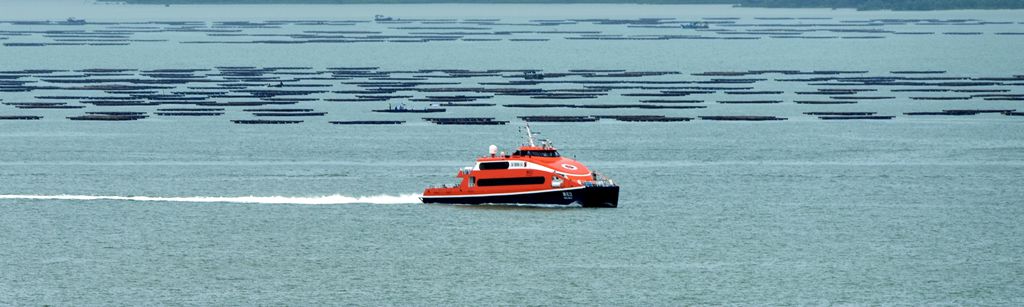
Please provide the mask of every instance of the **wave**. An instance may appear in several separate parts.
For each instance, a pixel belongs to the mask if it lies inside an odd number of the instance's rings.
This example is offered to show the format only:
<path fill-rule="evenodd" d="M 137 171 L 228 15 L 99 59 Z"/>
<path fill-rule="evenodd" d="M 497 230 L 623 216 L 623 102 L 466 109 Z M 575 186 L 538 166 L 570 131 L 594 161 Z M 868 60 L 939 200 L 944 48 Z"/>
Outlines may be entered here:
<path fill-rule="evenodd" d="M 147 196 L 107 196 L 85 195 L 0 195 L 0 199 L 39 200 L 80 200 L 84 201 L 103 200 L 138 201 L 143 202 L 180 202 L 203 203 L 235 203 L 258 204 L 314 204 L 318 205 L 339 204 L 408 204 L 421 203 L 419 194 L 382 195 L 368 196 L 350 196 L 335 194 L 333 195 L 306 197 L 276 196 L 239 196 L 235 197 L 213 196 L 169 197 Z"/>

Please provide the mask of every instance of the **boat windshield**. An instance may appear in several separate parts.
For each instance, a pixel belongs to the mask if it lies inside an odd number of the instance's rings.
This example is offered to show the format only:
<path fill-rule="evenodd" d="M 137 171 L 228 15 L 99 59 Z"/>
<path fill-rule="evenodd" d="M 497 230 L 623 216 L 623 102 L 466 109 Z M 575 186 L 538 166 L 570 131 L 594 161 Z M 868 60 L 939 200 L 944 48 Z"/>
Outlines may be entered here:
<path fill-rule="evenodd" d="M 527 156 L 548 157 L 558 157 L 560 156 L 558 152 L 553 150 L 518 150 L 513 153 L 513 156 Z"/>

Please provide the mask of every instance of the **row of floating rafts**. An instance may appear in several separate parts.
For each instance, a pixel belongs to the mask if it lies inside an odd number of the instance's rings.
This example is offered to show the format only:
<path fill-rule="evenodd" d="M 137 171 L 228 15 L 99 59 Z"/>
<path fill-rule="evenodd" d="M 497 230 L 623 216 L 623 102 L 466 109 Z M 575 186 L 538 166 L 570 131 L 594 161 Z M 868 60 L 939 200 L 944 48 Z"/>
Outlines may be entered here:
<path fill-rule="evenodd" d="M 343 20 L 311 19 L 280 21 L 235 21 L 213 22 L 211 26 L 228 28 L 235 27 L 243 28 L 256 27 L 274 27 L 304 25 L 311 26 L 365 24 L 372 22 L 385 23 L 392 22 L 418 23 L 430 25 L 441 25 L 445 24 L 460 25 L 479 23 L 492 24 L 502 20 L 494 18 L 483 19 L 479 18 L 463 19 L 446 18 L 438 19 L 419 19 L 395 18 L 376 14 L 373 19 L 351 19 Z M 977 19 L 937 19 L 933 18 L 921 19 L 880 18 L 882 19 L 850 20 L 840 20 L 839 25 L 864 25 L 868 26 L 889 25 L 924 25 L 928 26 L 941 25 L 967 26 L 1012 24 L 1012 21 L 989 21 Z M 578 19 L 537 19 L 529 20 L 525 25 L 569 25 L 583 23 L 602 25 L 651 25 L 684 23 L 690 21 L 671 18 L 655 18 L 646 17 L 631 19 L 592 18 Z M 209 25 L 205 22 L 199 21 L 152 21 L 143 23 L 135 22 L 120 23 L 116 22 L 106 22 L 102 24 L 127 26 L 150 25 L 158 25 L 184 27 L 199 27 Z M 86 24 L 84 20 L 70 18 L 63 21 L 46 21 L 18 20 L 0 22 L 15 25 L 81 25 Z M 806 21 L 819 20 L 832 20 L 832 17 L 753 17 L 752 20 L 769 21 L 798 21 L 793 25 L 805 25 Z M 702 22 L 717 24 L 735 24 L 741 17 L 704 17 Z M 154 29 L 147 27 L 141 29 Z"/>
<path fill-rule="evenodd" d="M 492 95 L 454 95 L 450 96 L 427 96 L 424 98 L 411 98 L 410 101 L 435 102 L 469 102 L 474 101 L 480 99 L 489 99 L 495 97 Z"/>
<path fill-rule="evenodd" d="M 242 111 L 249 112 L 256 117 L 299 117 L 322 116 L 326 115 L 328 112 L 317 112 L 313 109 L 282 108 L 263 108 L 259 109 L 245 109 Z"/>
<path fill-rule="evenodd" d="M 895 96 L 831 96 L 828 98 L 835 100 L 884 100 L 895 99 Z"/>
<path fill-rule="evenodd" d="M 301 120 L 290 120 L 268 119 L 241 119 L 239 120 L 232 120 L 230 121 L 236 124 L 276 124 L 274 125 L 281 124 L 296 124 L 304 122 Z"/>
<path fill-rule="evenodd" d="M 814 35 L 770 35 L 769 38 L 778 39 L 814 39 L 818 40 L 823 39 L 839 39 L 842 37 L 838 36 Z M 874 38 L 880 38 L 879 36 Z"/>
<path fill-rule="evenodd" d="M 405 121 L 389 120 L 364 120 L 360 121 L 331 121 L 328 123 L 339 125 L 397 125 L 405 123 Z"/>
<path fill-rule="evenodd" d="M 301 100 L 298 98 L 278 100 L 274 101 L 273 98 L 269 98 L 260 103 L 268 103 L 266 104 L 277 103 L 284 104 L 293 103 L 298 100 Z M 680 93 L 663 93 L 641 94 L 624 94 L 624 96 L 629 96 L 633 95 L 638 96 L 665 96 L 684 95 L 689 93 Z M 390 96 L 392 97 L 384 96 L 380 97 L 372 96 L 364 96 L 366 97 L 361 97 L 357 100 L 367 100 L 380 101 L 397 97 L 401 98 L 411 96 Z M 150 99 L 160 100 L 163 99 L 169 99 L 188 100 L 184 98 L 170 97 L 161 98 L 157 97 L 151 97 Z M 842 92 L 821 92 L 816 94 L 826 94 L 830 95 L 839 94 Z M 110 97 L 104 99 L 131 99 L 129 98 L 114 98 Z M 343 100 L 341 99 L 335 99 L 329 98 L 326 100 Z M 195 97 L 196 100 L 202 99 L 202 97 Z M 808 93 L 798 92 L 798 94 L 806 94 Z M 502 92 L 501 94 L 508 94 L 508 92 Z M 888 97 L 876 97 L 879 98 L 890 98 Z M 317 100 L 315 99 L 303 99 L 306 100 Z M 873 97 L 863 97 L 869 99 Z M 853 94 L 851 92 L 844 94 Z"/>
<path fill-rule="evenodd" d="M 912 92 L 910 93 L 917 92 L 927 93 L 938 92 L 962 92 L 966 90 L 958 90 L 943 88 L 907 88 L 905 89 L 891 89 L 890 92 Z M 971 89 L 966 89 L 969 90 Z M 1004 90 L 1007 91 L 1009 90 Z"/>
<path fill-rule="evenodd" d="M 591 117 L 598 119 L 601 118 L 614 119 L 618 121 L 631 122 L 672 122 L 689 121 L 694 118 L 688 117 L 673 117 L 661 115 L 596 115 Z"/>
<path fill-rule="evenodd" d="M 534 99 L 557 100 L 571 100 L 590 99 L 594 99 L 605 95 L 607 94 L 584 94 L 562 93 L 545 93 L 543 94 L 533 94 L 529 95 L 529 98 Z"/>
<path fill-rule="evenodd" d="M 931 86 L 961 87 L 984 86 L 998 86 L 1003 84 L 996 82 L 910 82 L 906 81 L 902 82 L 886 81 L 841 81 L 840 83 L 830 82 L 821 82 L 809 83 L 809 85 L 816 86 L 857 86 L 861 85 L 872 86 Z"/>
<path fill-rule="evenodd" d="M 891 74 L 944 74 L 948 71 L 942 70 L 896 70 L 894 71 L 890 71 Z"/>
<path fill-rule="evenodd" d="M 224 114 L 224 108 L 163 108 L 158 110 L 153 114 L 160 116 L 219 116 Z"/>
<path fill-rule="evenodd" d="M 271 97 L 274 95 L 295 94 L 310 94 L 316 91 L 309 91 L 302 92 L 294 91 L 273 91 L 259 90 L 255 93 L 251 93 L 247 95 L 225 95 L 211 94 L 208 96 L 220 96 L 217 98 L 247 98 L 253 95 Z M 542 90 L 530 89 L 529 90 L 509 91 L 495 92 L 499 94 L 524 95 L 536 95 L 536 93 L 548 93 Z M 674 92 L 652 93 L 652 95 L 679 95 L 693 93 L 691 92 L 683 92 Z M 155 100 L 177 99 L 181 96 L 169 96 L 165 97 L 149 97 L 150 99 Z M 391 99 L 395 97 L 377 97 L 369 96 L 362 100 L 382 100 Z M 761 73 L 772 72 L 793 73 L 793 71 L 750 71 L 750 73 Z M 283 104 L 290 102 L 298 101 L 298 99 L 291 99 L 274 102 Z M 816 73 L 844 73 L 844 71 L 817 71 Z M 998 80 L 1010 80 L 1015 81 L 1020 79 L 1018 76 L 1013 78 L 998 78 Z M 163 75 L 174 74 L 174 72 L 161 72 L 157 75 Z M 393 86 L 407 86 L 410 84 L 386 84 Z M 196 99 L 200 99 L 203 97 L 195 97 L 191 98 L 181 98 L 181 100 Z M 256 84 L 247 84 L 253 86 L 263 86 L 266 84 L 258 83 Z M 649 75 L 653 73 L 641 72 L 636 74 Z M 742 82 L 755 82 L 762 79 L 756 80 L 747 80 Z M 581 96 L 568 96 L 574 98 L 583 98 L 582 94 Z M 838 92 L 824 93 L 821 94 L 839 94 Z M 382 84 L 376 83 L 371 86 L 381 86 Z M 560 94 L 575 95 L 570 93 L 553 93 Z M 979 79 L 997 79 L 995 78 L 976 78 Z M 655 72 L 652 74 L 660 74 L 664 72 Z M 607 90 L 610 88 L 607 87 L 600 90 Z M 247 103 L 244 105 L 253 105 L 253 103 Z M 1002 97 L 993 97 L 993 99 L 998 99 Z M 111 103 L 108 105 L 116 105 L 116 103 Z M 893 78 L 888 78 L 885 80 L 890 80 Z M 737 82 L 734 80 L 727 82 Z M 270 94 L 260 94 L 262 93 L 272 93 Z M 251 68 L 245 68 L 247 71 Z M 176 78 L 181 76 L 172 76 Z M 305 68 L 296 68 L 299 69 L 307 69 Z M 592 91 L 589 95 L 593 95 Z"/>
<path fill-rule="evenodd" d="M 843 112 L 821 111 L 815 112 L 802 112 L 806 115 L 819 116 L 863 116 L 874 115 L 878 112 Z"/>
<path fill-rule="evenodd" d="M 698 84 L 751 84 L 768 80 L 766 79 L 756 79 L 752 78 L 742 79 L 724 79 L 716 78 L 716 79 L 696 81 L 693 81 L 693 83 Z"/>
<path fill-rule="evenodd" d="M 662 115 L 605 115 L 601 116 L 523 116 L 519 117 L 525 121 L 540 122 L 588 122 L 595 121 L 600 118 L 610 118 L 622 121 L 641 122 L 654 122 L 687 121 L 693 119 L 685 117 L 670 117 Z M 148 117 L 144 112 L 87 112 L 87 115 L 67 117 L 72 120 L 113 121 L 119 121 L 136 120 Z M 891 119 L 895 116 L 882 116 L 874 115 L 874 112 L 805 112 L 804 114 L 817 116 L 824 120 L 881 119 Z M 1022 112 L 1017 112 L 1011 109 L 1000 109 L 998 110 L 944 110 L 940 112 L 908 112 L 903 115 L 952 115 L 956 116 L 973 115 L 984 113 L 999 113 L 1010 116 L 1023 116 Z M 439 124 L 448 125 L 492 125 L 508 123 L 486 118 L 423 118 L 429 121 Z M 783 120 L 786 118 L 781 118 L 769 116 L 700 116 L 703 120 L 748 121 Z M 271 120 L 259 119 L 257 120 L 232 120 L 232 122 L 240 124 L 289 124 L 299 123 L 303 121 L 289 120 Z M 405 121 L 332 121 L 331 124 L 401 124 Z M 26 120 L 43 118 L 39 116 L 32 116 L 21 115 L 17 116 L 6 116 L 0 119 L 22 119 Z"/>
<path fill-rule="evenodd" d="M 772 121 L 784 120 L 788 119 L 783 117 L 769 116 L 760 116 L 743 115 L 739 116 L 699 116 L 700 120 L 723 121 Z"/>
<path fill-rule="evenodd" d="M 537 108 L 554 107 L 577 108 L 640 108 L 653 109 L 657 108 L 672 109 L 687 109 L 700 107 L 624 104 L 597 104 L 587 105 L 565 104 L 507 104 L 506 107 L 532 107 Z M 895 97 L 883 96 L 835 96 L 833 101 L 796 100 L 797 104 L 834 104 L 855 103 L 854 99 L 891 99 Z M 84 108 L 80 105 L 66 105 L 66 103 L 5 103 L 20 108 L 44 108 L 61 109 Z M 184 102 L 167 102 L 171 104 L 214 105 L 227 106 L 257 106 L 277 103 L 264 101 L 254 102 L 234 102 L 218 103 L 196 102 L 188 101 Z M 141 103 L 134 101 L 120 101 L 116 100 L 110 101 L 95 100 L 82 102 L 102 106 L 156 105 L 152 103 Z M 1005 95 L 987 95 L 985 99 L 996 100 L 1019 100 L 1024 99 L 1024 95 L 1013 94 Z M 643 103 L 700 103 L 702 100 L 644 100 Z M 719 103 L 781 103 L 777 100 L 730 100 L 728 101 L 719 101 Z M 437 110 L 404 110 L 400 107 L 377 111 L 381 112 L 411 112 L 415 113 L 430 112 L 441 112 Z M 962 100 L 970 97 L 911 97 L 917 100 Z M 452 104 L 444 104 L 450 106 L 490 106 L 495 104 Z M 296 102 L 290 101 L 283 104 L 291 104 Z"/>
<path fill-rule="evenodd" d="M 497 38 L 462 38 L 459 40 L 463 41 L 472 42 L 491 42 L 500 41 L 503 39 Z"/>
<path fill-rule="evenodd" d="M 679 72 L 669 71 L 637 71 L 615 70 L 569 70 L 569 72 L 547 72 L 543 73 L 533 70 L 522 70 L 520 74 L 501 75 L 502 78 L 532 80 L 544 80 L 556 78 L 570 77 L 595 78 L 618 78 L 622 77 L 627 78 L 645 77 L 671 75 L 679 74 Z"/>
<path fill-rule="evenodd" d="M 593 74 L 601 71 L 595 70 L 585 73 L 579 73 L 586 70 L 571 70 L 570 73 L 552 73 L 536 74 L 550 78 L 554 78 L 575 75 L 585 77 L 628 77 L 651 76 L 669 74 L 678 74 L 678 72 L 626 72 L 622 70 L 605 70 L 609 74 Z M 763 71 L 735 72 L 723 72 L 719 75 L 726 76 L 737 76 L 751 74 L 773 73 L 794 74 L 827 74 L 850 73 L 866 73 L 866 71 L 818 71 L 804 72 L 793 70 L 767 70 Z M 353 71 L 359 74 L 344 77 L 366 77 L 368 73 L 377 74 L 378 77 L 386 77 L 389 72 Z M 487 71 L 477 72 L 489 75 L 495 72 L 536 72 L 536 70 L 485 70 Z M 243 71 L 248 73 L 251 72 L 257 75 L 261 75 L 266 70 L 258 69 Z M 706 73 L 697 73 L 693 75 L 716 75 L 716 72 L 708 72 Z M 459 71 L 449 70 L 453 73 L 474 73 L 470 71 Z M 308 74 L 319 74 L 329 72 L 329 71 L 317 71 Z M 504 77 L 516 77 L 523 78 L 523 75 L 513 75 Z M 409 71 L 402 71 L 394 73 L 409 73 Z M 265 72 L 273 73 L 272 69 Z M 614 74 L 617 71 L 622 74 Z M 207 76 L 219 76 L 215 74 Z M 293 74 L 297 72 L 289 72 Z"/>
<path fill-rule="evenodd" d="M 449 102 L 445 103 L 438 104 L 435 106 L 442 107 L 487 107 L 494 106 L 497 104 L 491 103 L 464 103 L 452 102 Z"/>
<path fill-rule="evenodd" d="M 386 101 L 389 99 L 383 98 L 325 98 L 324 101 L 333 102 L 381 102 Z"/>
<path fill-rule="evenodd" d="M 603 25 L 641 25 L 660 24 L 676 22 L 673 18 L 661 18 L 641 17 L 643 18 L 629 19 L 621 19 L 599 18 L 575 19 L 569 19 L 569 21 L 580 23 L 589 23 Z"/>
<path fill-rule="evenodd" d="M 721 100 L 716 102 L 723 104 L 775 104 L 783 102 L 780 100 Z"/>
<path fill-rule="evenodd" d="M 695 109 L 706 108 L 706 106 L 682 105 L 664 105 L 642 104 L 552 104 L 530 103 L 528 104 L 504 104 L 503 107 L 520 108 L 573 108 L 596 109 Z"/>
<path fill-rule="evenodd" d="M 990 96 L 984 96 L 983 99 L 987 101 L 1024 101 L 1024 95 L 1016 94 L 1012 95 L 1008 95 Z M 979 95 L 975 95 L 974 97 L 979 97 Z"/>
<path fill-rule="evenodd" d="M 414 97 L 411 95 L 354 95 L 359 99 L 367 99 L 380 100 L 403 99 L 408 99 Z"/>
<path fill-rule="evenodd" d="M 991 24 L 1001 24 L 1004 22 L 988 22 L 977 19 L 947 19 L 925 18 L 876 18 L 878 19 L 856 20 L 845 20 L 840 22 L 847 23 L 865 23 L 874 24 L 897 25 L 908 25 L 912 24 L 929 25 L 968 25 Z"/>
<path fill-rule="evenodd" d="M 446 109 L 442 108 L 408 108 L 403 104 L 398 105 L 394 106 L 389 105 L 387 109 L 376 109 L 372 110 L 373 112 L 392 113 L 435 113 L 446 112 Z"/>
<path fill-rule="evenodd" d="M 876 89 L 868 89 L 846 88 L 839 89 L 818 89 L 815 91 L 797 91 L 793 93 L 800 95 L 823 95 L 827 96 L 846 95 L 854 95 L 859 94 L 862 92 L 873 92 L 878 90 Z"/>
<path fill-rule="evenodd" d="M 644 99 L 639 101 L 641 103 L 664 104 L 696 104 L 703 103 L 705 100 L 687 99 Z"/>
<path fill-rule="evenodd" d="M 13 106 L 19 109 L 80 109 L 86 107 L 83 105 L 68 105 L 67 103 L 59 102 L 5 102 L 2 104 Z"/>
<path fill-rule="evenodd" d="M 693 119 L 689 117 L 673 117 L 661 115 L 605 115 L 583 116 L 538 116 L 518 116 L 523 120 L 529 122 L 593 122 L 603 118 L 612 119 L 628 122 L 668 122 L 689 121 Z M 66 117 L 71 120 L 82 121 L 130 121 L 142 119 L 148 117 L 145 112 L 89 112 L 85 115 Z M 817 116 L 823 120 L 887 120 L 896 117 L 876 115 L 876 112 L 804 112 L 805 115 Z M 1012 109 L 971 109 L 969 110 L 944 110 L 940 112 L 908 112 L 903 115 L 941 115 L 958 116 L 975 115 L 983 113 L 997 113 L 1009 116 L 1024 116 L 1024 112 L 1017 112 Z M 425 118 L 423 119 L 439 125 L 504 125 L 508 121 L 496 121 L 492 118 L 482 118 L 470 117 L 468 118 Z M 702 120 L 725 121 L 768 121 L 785 120 L 786 118 L 771 116 L 699 116 Z M 304 122 L 300 120 L 257 119 L 253 120 L 231 120 L 237 124 L 295 124 Z M 374 121 L 331 121 L 330 124 L 347 125 L 391 125 L 404 123 L 404 121 L 382 120 Z M 43 116 L 23 115 L 0 116 L 0 120 L 38 120 Z"/>
<path fill-rule="evenodd" d="M 881 115 L 876 115 L 876 112 L 803 112 L 806 115 L 818 116 L 819 119 L 824 120 L 887 120 L 895 118 L 895 116 Z"/>
<path fill-rule="evenodd" d="M 313 109 L 293 108 L 259 108 L 257 109 L 245 109 L 242 111 L 249 112 L 254 116 L 261 117 L 308 117 L 323 116 L 327 114 L 327 112 L 318 112 Z M 236 124 L 271 124 L 275 125 L 280 124 L 295 124 L 302 123 L 302 120 L 268 119 L 241 119 L 237 120 L 230 120 Z"/>
<path fill-rule="evenodd" d="M 1009 89 L 987 88 L 968 88 L 966 89 L 930 89 L 934 92 L 944 92 L 965 93 L 1005 93 L 1010 91 Z M 893 92 L 899 91 L 894 89 Z M 907 91 L 914 90 L 912 89 L 908 89 Z"/>
<path fill-rule="evenodd" d="M 595 117 L 589 116 L 553 116 L 535 115 L 533 116 L 521 116 L 517 117 L 524 121 L 529 122 L 592 122 L 600 119 Z"/>
<path fill-rule="evenodd" d="M 928 97 L 908 97 L 912 100 L 969 100 L 973 97 L 969 96 L 932 96 Z"/>
<path fill-rule="evenodd" d="M 276 105 L 285 105 L 294 104 L 297 102 L 291 101 L 268 101 L 263 100 L 259 101 L 242 101 L 220 102 L 203 102 L 195 103 L 192 105 L 200 106 L 223 107 L 234 107 L 253 106 Z"/>
<path fill-rule="evenodd" d="M 823 105 L 844 104 L 855 104 L 858 102 L 854 100 L 795 100 L 794 103 L 799 104 Z"/>
<path fill-rule="evenodd" d="M 28 115 L 0 115 L 0 120 L 38 120 L 43 118 L 42 116 Z"/>
<path fill-rule="evenodd" d="M 358 94 L 362 95 L 385 94 L 391 94 L 396 92 L 400 89 L 390 88 L 373 88 L 371 89 L 349 90 L 340 90 L 332 91 L 332 93 L 341 94 Z M 361 97 L 366 99 L 366 96 Z"/>
<path fill-rule="evenodd" d="M 870 71 L 854 70 L 814 70 L 810 71 L 792 70 L 749 70 L 747 71 L 717 71 L 693 73 L 690 75 L 699 76 L 724 76 L 729 77 L 755 75 L 772 74 L 795 75 L 831 75 L 854 74 L 864 74 Z"/>
<path fill-rule="evenodd" d="M 1017 113 L 1015 109 L 953 109 L 949 110 L 943 110 L 940 112 L 907 112 L 903 115 L 917 116 L 926 115 L 936 115 L 959 116 L 964 116 L 975 115 L 985 113 L 997 113 L 1006 115 L 1011 116 L 1020 116 L 1021 111 Z"/>
<path fill-rule="evenodd" d="M 435 124 L 442 125 L 505 125 L 510 121 L 498 121 L 493 118 L 489 117 L 456 117 L 448 118 L 426 117 L 428 118 L 423 118 L 424 120 Z"/>
<path fill-rule="evenodd" d="M 725 91 L 725 94 L 734 95 L 770 95 L 781 94 L 784 92 L 782 91 Z"/>
<path fill-rule="evenodd" d="M 679 97 L 692 95 L 697 94 L 703 94 L 712 93 L 714 92 L 700 91 L 662 91 L 655 93 L 624 93 L 620 96 L 627 97 Z"/>
<path fill-rule="evenodd" d="M 78 121 L 133 121 L 149 117 L 146 112 L 119 112 L 86 112 L 86 115 L 72 116 L 67 117 L 67 119 Z"/>
<path fill-rule="evenodd" d="M 359 82 L 342 82 L 342 84 L 347 84 L 356 85 L 357 87 L 370 88 L 390 87 L 391 88 L 409 88 L 426 85 L 460 85 L 460 82 L 406 82 L 384 81 L 379 81 L 367 82 L 361 81 Z"/>
<path fill-rule="evenodd" d="M 238 28 L 242 29 L 265 28 L 277 28 L 280 26 L 274 25 L 268 25 L 265 23 L 243 22 L 238 23 L 220 24 L 215 24 L 214 28 Z M 286 36 L 293 36 L 299 38 L 313 38 L 306 41 L 297 41 L 300 42 L 351 42 L 366 41 L 366 39 L 358 40 L 329 40 L 330 36 L 322 37 L 325 39 L 315 39 L 321 37 L 317 36 L 295 34 Z M 238 32 L 242 30 L 207 29 L 207 30 L 194 28 L 178 29 L 178 31 L 185 32 Z M 320 21 L 314 22 L 304 22 L 296 21 L 292 24 L 307 25 L 322 25 L 326 24 L 339 25 L 355 25 L 354 22 L 341 23 Z M 251 43 L 298 43 L 294 41 L 254 41 Z M 859 32 L 871 31 L 887 33 L 908 34 L 913 32 L 899 32 L 876 30 L 863 30 Z M 778 26 L 817 26 L 812 24 L 784 24 Z M 133 34 L 133 31 L 124 30 L 124 31 L 113 32 L 119 34 Z M 761 24 L 749 25 L 738 25 L 734 24 L 730 26 L 774 26 Z M 974 32 L 947 32 L 951 34 L 972 33 Z M 222 43 L 240 43 L 237 41 L 225 41 Z M 979 23 L 980 24 L 1000 24 L 997 22 Z M 864 24 L 868 26 L 877 25 L 881 25 L 876 23 Z M 173 32 L 174 29 L 164 29 L 168 32 Z M 625 23 L 631 26 L 636 26 L 635 24 L 629 23 Z M 696 26 L 688 26 L 684 24 L 683 27 L 698 27 Z M 535 25 L 552 25 L 550 24 L 532 24 Z M 829 24 L 819 26 L 834 26 Z M 680 21 L 666 21 L 678 23 Z M 647 24 L 641 22 L 641 26 Z M 417 40 L 419 41 L 429 41 L 428 40 Z M 409 21 L 401 21 L 404 23 Z M 212 33 L 209 35 L 217 35 Z M 750 38 L 755 39 L 756 37 Z"/>

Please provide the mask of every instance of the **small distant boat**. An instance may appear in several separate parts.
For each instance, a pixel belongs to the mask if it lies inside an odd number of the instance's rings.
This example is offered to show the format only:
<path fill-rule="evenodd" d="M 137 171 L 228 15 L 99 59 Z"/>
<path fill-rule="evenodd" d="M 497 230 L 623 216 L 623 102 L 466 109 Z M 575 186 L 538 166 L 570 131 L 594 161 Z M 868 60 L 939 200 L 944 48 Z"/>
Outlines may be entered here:
<path fill-rule="evenodd" d="M 446 109 L 442 108 L 427 108 L 419 109 L 407 108 L 403 103 L 397 106 L 393 106 L 389 105 L 388 109 L 378 109 L 372 110 L 373 112 L 394 113 L 429 113 L 446 112 Z"/>
<path fill-rule="evenodd" d="M 380 15 L 379 14 L 374 16 L 374 21 L 378 22 L 387 21 L 394 21 L 397 19 L 388 16 Z"/>
<path fill-rule="evenodd" d="M 689 23 L 685 23 L 681 25 L 681 28 L 688 29 L 708 29 L 710 25 L 706 22 L 691 22 Z"/>

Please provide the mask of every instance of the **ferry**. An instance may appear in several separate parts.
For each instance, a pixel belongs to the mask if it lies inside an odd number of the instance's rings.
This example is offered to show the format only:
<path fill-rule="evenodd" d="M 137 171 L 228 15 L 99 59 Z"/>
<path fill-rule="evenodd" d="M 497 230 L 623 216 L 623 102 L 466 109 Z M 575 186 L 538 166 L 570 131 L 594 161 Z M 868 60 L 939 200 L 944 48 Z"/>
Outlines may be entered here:
<path fill-rule="evenodd" d="M 478 158 L 473 166 L 460 169 L 455 177 L 460 178 L 460 184 L 426 188 L 420 200 L 424 203 L 463 204 L 542 204 L 565 205 L 578 204 L 584 207 L 597 207 L 614 208 L 618 206 L 619 187 L 611 180 L 591 170 L 580 162 L 561 156 L 556 148 L 547 140 L 541 140 L 539 145 L 527 123 L 525 129 L 528 144 L 522 146 L 509 155 L 504 152 L 499 152 L 497 146 L 490 145 L 488 155 Z"/>

